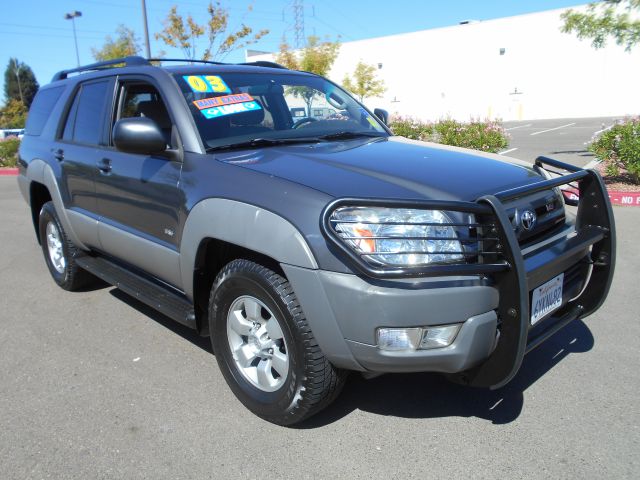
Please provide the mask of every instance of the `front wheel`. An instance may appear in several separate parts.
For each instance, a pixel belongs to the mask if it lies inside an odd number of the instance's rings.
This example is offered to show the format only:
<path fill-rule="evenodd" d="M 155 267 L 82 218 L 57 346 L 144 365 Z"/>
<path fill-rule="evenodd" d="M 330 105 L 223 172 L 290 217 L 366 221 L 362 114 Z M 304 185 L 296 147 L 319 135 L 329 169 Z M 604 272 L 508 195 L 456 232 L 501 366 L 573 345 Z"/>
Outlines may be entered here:
<path fill-rule="evenodd" d="M 339 394 L 347 374 L 333 367 L 320 350 L 289 283 L 284 277 L 261 265 L 247 260 L 234 260 L 225 266 L 216 278 L 210 295 L 209 316 L 212 344 L 220 369 L 233 392 L 248 409 L 265 420 L 281 425 L 290 425 L 306 419 L 328 405 Z"/>

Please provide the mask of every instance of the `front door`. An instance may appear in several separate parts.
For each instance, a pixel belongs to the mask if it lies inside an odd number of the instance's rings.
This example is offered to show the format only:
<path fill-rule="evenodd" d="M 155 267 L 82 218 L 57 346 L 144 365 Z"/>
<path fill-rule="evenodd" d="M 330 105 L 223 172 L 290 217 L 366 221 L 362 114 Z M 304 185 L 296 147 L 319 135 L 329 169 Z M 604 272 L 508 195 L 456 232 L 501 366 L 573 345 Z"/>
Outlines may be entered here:
<path fill-rule="evenodd" d="M 182 163 L 163 156 L 152 156 L 119 152 L 111 143 L 111 148 L 101 160 L 101 164 L 96 175 L 96 192 L 98 208 L 101 217 L 98 229 L 102 249 L 107 253 L 127 262 L 176 287 L 181 288 L 178 258 L 178 225 L 180 212 L 185 202 L 179 186 Z M 168 146 L 177 141 L 174 125 L 158 89 L 148 79 L 132 77 L 121 77 L 118 81 L 116 99 L 112 124 L 122 118 L 145 116 L 155 121 L 164 133 Z"/>

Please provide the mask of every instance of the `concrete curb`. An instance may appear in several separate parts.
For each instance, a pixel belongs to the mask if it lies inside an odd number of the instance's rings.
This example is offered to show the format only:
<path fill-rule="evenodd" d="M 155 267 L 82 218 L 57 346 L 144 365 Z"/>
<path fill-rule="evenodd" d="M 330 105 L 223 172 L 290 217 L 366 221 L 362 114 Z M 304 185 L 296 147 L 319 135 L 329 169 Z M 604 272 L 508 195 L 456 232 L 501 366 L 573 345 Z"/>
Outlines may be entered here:
<path fill-rule="evenodd" d="M 18 173 L 18 168 L 0 168 L 0 176 L 16 176 Z"/>

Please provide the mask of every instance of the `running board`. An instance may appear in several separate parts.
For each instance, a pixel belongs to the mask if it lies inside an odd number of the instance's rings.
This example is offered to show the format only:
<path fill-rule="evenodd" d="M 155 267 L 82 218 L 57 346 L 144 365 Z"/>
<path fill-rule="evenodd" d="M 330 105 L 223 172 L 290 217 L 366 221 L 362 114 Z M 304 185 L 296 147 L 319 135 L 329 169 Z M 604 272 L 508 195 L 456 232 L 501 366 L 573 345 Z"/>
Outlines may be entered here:
<path fill-rule="evenodd" d="M 83 256 L 76 259 L 76 263 L 82 268 L 108 283 L 114 286 L 161 313 L 180 323 L 193 329 L 197 327 L 193 306 L 185 297 L 141 276 L 136 274 L 121 266 L 102 257 L 88 256 Z"/>

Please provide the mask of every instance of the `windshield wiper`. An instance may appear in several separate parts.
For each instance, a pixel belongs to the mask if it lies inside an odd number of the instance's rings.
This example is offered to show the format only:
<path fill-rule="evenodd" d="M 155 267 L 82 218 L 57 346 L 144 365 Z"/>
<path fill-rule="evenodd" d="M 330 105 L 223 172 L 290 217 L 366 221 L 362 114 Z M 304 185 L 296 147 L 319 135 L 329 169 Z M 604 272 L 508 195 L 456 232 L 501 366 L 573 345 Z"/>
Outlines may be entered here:
<path fill-rule="evenodd" d="M 378 132 L 356 131 L 342 131 L 338 132 L 319 136 L 318 138 L 322 140 L 335 140 L 350 139 L 364 137 L 379 138 L 386 137 L 385 133 Z"/>
<path fill-rule="evenodd" d="M 312 143 L 316 143 L 322 140 L 317 137 L 293 137 L 291 138 L 277 138 L 273 139 L 267 138 L 258 138 L 247 141 L 210 147 L 206 148 L 206 152 L 256 147 L 265 147 L 289 144 Z"/>

